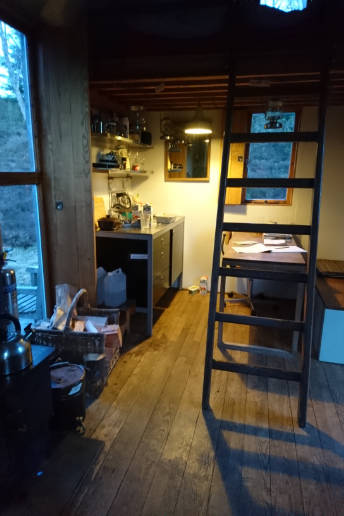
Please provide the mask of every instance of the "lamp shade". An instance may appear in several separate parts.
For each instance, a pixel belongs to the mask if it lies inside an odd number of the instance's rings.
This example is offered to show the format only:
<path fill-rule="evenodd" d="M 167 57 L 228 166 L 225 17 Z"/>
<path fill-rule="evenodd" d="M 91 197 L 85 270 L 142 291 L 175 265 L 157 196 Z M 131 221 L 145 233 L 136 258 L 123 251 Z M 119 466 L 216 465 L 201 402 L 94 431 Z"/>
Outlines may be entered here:
<path fill-rule="evenodd" d="M 186 134 L 197 135 L 206 135 L 212 133 L 212 128 L 210 122 L 204 118 L 203 111 L 200 109 L 198 109 L 193 120 L 191 122 L 187 123 L 184 130 Z"/>

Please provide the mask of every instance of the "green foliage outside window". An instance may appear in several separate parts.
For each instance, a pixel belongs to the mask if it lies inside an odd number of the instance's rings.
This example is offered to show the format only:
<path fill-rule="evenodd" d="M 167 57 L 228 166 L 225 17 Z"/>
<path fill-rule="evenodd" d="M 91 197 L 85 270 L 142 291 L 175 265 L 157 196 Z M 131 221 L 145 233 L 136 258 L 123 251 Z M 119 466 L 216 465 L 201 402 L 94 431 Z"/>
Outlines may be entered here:
<path fill-rule="evenodd" d="M 246 168 L 248 178 L 288 178 L 290 171 L 290 165 L 293 143 L 289 142 L 279 142 L 277 143 L 251 143 L 249 146 L 248 158 Z M 295 112 L 282 113 L 279 121 L 283 124 L 281 129 L 264 129 L 266 121 L 264 113 L 253 113 L 252 115 L 250 131 L 256 133 L 267 132 L 293 132 L 295 125 Z M 247 188 L 246 193 L 245 200 L 249 201 L 260 200 L 275 200 L 282 201 L 287 199 L 287 188 Z"/>

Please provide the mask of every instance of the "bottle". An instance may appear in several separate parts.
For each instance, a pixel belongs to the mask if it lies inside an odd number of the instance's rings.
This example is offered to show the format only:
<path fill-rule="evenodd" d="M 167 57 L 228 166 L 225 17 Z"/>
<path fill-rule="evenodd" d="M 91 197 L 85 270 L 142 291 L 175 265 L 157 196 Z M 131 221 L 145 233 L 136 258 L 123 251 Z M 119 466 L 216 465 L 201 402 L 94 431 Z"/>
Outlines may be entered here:
<path fill-rule="evenodd" d="M 200 285 L 199 283 L 200 293 L 202 295 L 206 295 L 208 290 L 208 277 L 206 276 L 201 276 L 200 279 Z"/>
<path fill-rule="evenodd" d="M 151 133 L 147 130 L 147 127 L 146 120 L 142 118 L 141 121 L 141 137 L 140 142 L 141 144 L 150 145 L 152 144 L 152 137 Z"/>
<path fill-rule="evenodd" d="M 126 138 L 129 138 L 129 118 L 127 117 L 122 117 L 120 120 L 122 136 Z"/>

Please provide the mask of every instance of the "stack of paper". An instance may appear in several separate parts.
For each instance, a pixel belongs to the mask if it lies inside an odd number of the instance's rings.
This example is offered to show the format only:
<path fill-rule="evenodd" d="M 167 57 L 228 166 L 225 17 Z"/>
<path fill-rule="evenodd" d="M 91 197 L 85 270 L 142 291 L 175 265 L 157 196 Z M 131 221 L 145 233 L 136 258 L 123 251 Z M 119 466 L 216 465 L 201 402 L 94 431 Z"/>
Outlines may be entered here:
<path fill-rule="evenodd" d="M 289 244 L 292 238 L 292 234 L 272 233 L 263 233 L 263 240 L 264 244 L 269 245 L 280 245 Z"/>

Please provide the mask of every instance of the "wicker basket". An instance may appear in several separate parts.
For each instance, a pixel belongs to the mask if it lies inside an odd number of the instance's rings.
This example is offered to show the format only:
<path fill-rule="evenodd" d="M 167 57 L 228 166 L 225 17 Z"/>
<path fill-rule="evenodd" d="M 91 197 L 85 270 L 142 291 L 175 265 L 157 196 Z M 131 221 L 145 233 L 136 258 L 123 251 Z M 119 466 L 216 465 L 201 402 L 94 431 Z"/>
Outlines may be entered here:
<path fill-rule="evenodd" d="M 71 330 L 70 326 L 73 312 L 80 298 L 88 292 L 84 289 L 80 289 L 74 297 L 68 312 L 65 327 L 63 331 L 55 329 L 32 329 L 31 343 L 35 344 L 55 347 L 56 351 L 63 360 L 81 364 L 85 363 L 84 362 L 83 356 L 89 353 L 97 353 L 106 355 L 106 376 L 108 376 L 120 356 L 121 339 L 109 339 L 107 334 L 98 333 L 78 332 Z M 119 309 L 100 309 L 87 306 L 79 310 L 79 315 L 101 316 L 108 317 L 109 322 L 113 324 L 119 324 Z"/>

